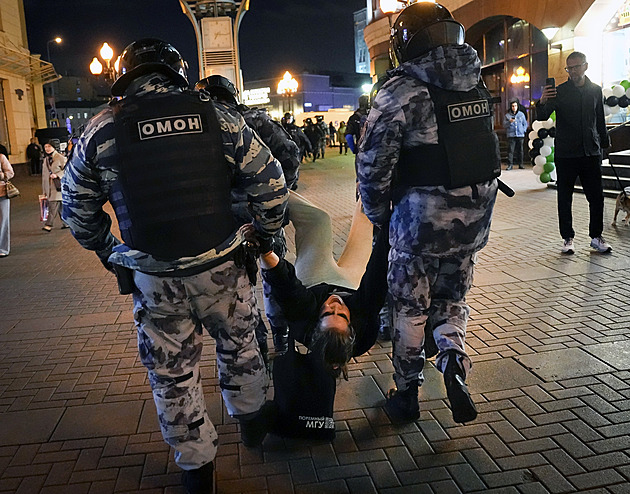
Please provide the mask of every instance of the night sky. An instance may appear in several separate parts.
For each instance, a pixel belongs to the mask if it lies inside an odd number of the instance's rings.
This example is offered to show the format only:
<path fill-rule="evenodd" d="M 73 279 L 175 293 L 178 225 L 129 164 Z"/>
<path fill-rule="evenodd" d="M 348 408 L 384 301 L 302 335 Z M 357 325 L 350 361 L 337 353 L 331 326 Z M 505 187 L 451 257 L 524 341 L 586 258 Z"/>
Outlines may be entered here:
<path fill-rule="evenodd" d="M 24 0 L 29 49 L 47 59 L 46 42 L 60 35 L 63 39 L 63 44 L 50 43 L 51 60 L 60 74 L 89 75 L 89 64 L 105 40 L 112 46 L 117 56 L 130 42 L 143 37 L 156 37 L 172 43 L 189 63 L 191 79 L 196 79 L 198 72 L 194 33 L 191 23 L 182 12 L 178 0 Z M 249 12 L 244 16 L 240 30 L 241 64 L 245 81 L 280 76 L 286 70 L 297 72 L 304 70 L 315 72 L 321 71 L 354 72 L 353 12 L 366 6 L 365 0 L 251 0 Z"/>

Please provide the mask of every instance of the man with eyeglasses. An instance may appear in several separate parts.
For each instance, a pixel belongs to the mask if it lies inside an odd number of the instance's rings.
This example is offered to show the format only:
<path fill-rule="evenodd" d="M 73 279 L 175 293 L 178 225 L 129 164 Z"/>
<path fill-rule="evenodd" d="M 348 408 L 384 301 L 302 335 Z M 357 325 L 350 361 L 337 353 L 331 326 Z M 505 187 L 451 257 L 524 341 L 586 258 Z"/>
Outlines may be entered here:
<path fill-rule="evenodd" d="M 579 178 L 589 205 L 590 215 L 589 227 L 590 245 L 600 253 L 611 252 L 612 248 L 602 237 L 604 200 L 601 169 L 602 150 L 610 145 L 605 123 L 603 105 L 603 97 L 601 87 L 591 82 L 585 74 L 588 67 L 586 56 L 580 52 L 573 52 L 567 57 L 565 70 L 569 75 L 569 80 L 556 88 L 552 86 L 546 86 L 536 107 L 538 120 L 546 120 L 555 110 L 556 114 L 555 158 L 557 173 L 557 195 L 559 227 L 563 242 L 561 250 L 566 254 L 574 254 L 574 232 L 572 221 L 572 198 L 575 182 Z"/>

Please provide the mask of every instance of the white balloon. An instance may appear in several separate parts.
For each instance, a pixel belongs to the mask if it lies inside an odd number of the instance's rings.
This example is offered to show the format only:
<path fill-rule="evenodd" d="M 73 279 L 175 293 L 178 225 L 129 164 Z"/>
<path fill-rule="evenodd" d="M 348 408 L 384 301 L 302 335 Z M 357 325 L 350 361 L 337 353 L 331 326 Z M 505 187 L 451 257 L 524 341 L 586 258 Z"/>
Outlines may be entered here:
<path fill-rule="evenodd" d="M 543 140 L 544 146 L 553 147 L 554 147 L 554 143 L 555 139 L 552 137 L 548 136 Z"/>
<path fill-rule="evenodd" d="M 619 113 L 620 109 L 621 108 L 617 105 L 613 107 L 610 107 L 610 111 L 612 114 L 616 114 Z"/>
<path fill-rule="evenodd" d="M 607 87 L 605 88 L 604 88 L 602 92 L 604 97 L 604 98 L 608 98 L 608 97 L 613 95 L 613 91 L 612 88 Z"/>
<path fill-rule="evenodd" d="M 533 149 L 533 140 L 530 140 L 528 143 L 528 145 L 529 149 Z"/>
<path fill-rule="evenodd" d="M 613 96 L 615 96 L 618 98 L 624 95 L 625 93 L 625 89 L 623 86 L 619 85 L 615 85 L 612 89 Z"/>
<path fill-rule="evenodd" d="M 532 141 L 538 137 L 537 132 L 532 130 L 528 135 L 530 141 Z"/>
<path fill-rule="evenodd" d="M 553 181 L 557 181 L 557 173 L 555 167 L 554 168 L 550 173 L 550 176 Z"/>
<path fill-rule="evenodd" d="M 550 118 L 544 122 L 543 125 L 544 128 L 548 129 L 552 128 L 555 124 L 555 122 Z"/>
<path fill-rule="evenodd" d="M 625 92 L 626 95 L 629 99 L 630 97 L 630 88 L 628 88 Z"/>
<path fill-rule="evenodd" d="M 609 105 L 604 105 L 603 107 L 605 116 L 607 116 L 611 115 L 612 111 L 611 112 L 611 107 L 607 106 Z"/>
<path fill-rule="evenodd" d="M 533 167 L 533 171 L 534 173 L 537 177 L 541 175 L 544 171 L 544 168 L 541 166 L 537 165 Z"/>
<path fill-rule="evenodd" d="M 551 147 L 547 146 L 542 146 L 540 149 L 540 155 L 544 157 L 549 156 L 551 153 Z"/>
<path fill-rule="evenodd" d="M 543 122 L 537 120 L 533 122 L 532 127 L 533 131 L 538 132 L 543 125 Z"/>
<path fill-rule="evenodd" d="M 537 155 L 534 160 L 535 166 L 543 167 L 546 162 L 546 157 L 541 155 Z"/>

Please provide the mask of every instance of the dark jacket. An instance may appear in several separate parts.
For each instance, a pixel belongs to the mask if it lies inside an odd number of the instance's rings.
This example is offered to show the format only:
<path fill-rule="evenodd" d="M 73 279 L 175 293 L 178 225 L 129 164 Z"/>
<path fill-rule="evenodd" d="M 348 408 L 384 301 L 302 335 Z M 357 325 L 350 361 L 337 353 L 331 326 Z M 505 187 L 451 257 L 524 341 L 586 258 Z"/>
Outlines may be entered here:
<path fill-rule="evenodd" d="M 263 279 L 270 285 L 272 295 L 280 305 L 289 324 L 290 331 L 295 340 L 309 347 L 313 330 L 317 324 L 322 304 L 333 293 L 337 293 L 344 301 L 350 312 L 350 319 L 356 335 L 353 356 L 358 356 L 368 351 L 374 344 L 378 335 L 379 323 L 378 314 L 385 301 L 388 288 L 387 283 L 388 254 L 389 248 L 387 227 L 380 230 L 385 234 L 379 234 L 358 289 L 354 291 L 324 283 L 306 288 L 296 276 L 294 266 L 283 258 L 276 267 L 262 271 Z"/>
<path fill-rule="evenodd" d="M 556 98 L 550 99 L 544 104 L 538 102 L 536 106 L 538 120 L 546 120 L 556 110 L 555 156 L 559 158 L 571 158 L 600 155 L 602 148 L 609 147 L 609 139 L 606 129 L 603 106 L 602 88 L 586 79 L 584 86 L 578 87 L 570 80 L 558 86 Z"/>

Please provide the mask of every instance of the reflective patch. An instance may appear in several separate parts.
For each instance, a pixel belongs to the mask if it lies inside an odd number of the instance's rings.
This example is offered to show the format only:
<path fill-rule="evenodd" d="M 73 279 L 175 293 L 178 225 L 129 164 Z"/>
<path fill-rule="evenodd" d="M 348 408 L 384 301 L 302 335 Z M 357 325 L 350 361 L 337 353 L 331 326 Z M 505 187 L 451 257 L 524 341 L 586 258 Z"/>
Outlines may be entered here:
<path fill-rule="evenodd" d="M 454 122 L 477 118 L 487 117 L 490 116 L 490 109 L 488 100 L 484 99 L 450 105 L 447 106 L 449 121 Z"/>
<path fill-rule="evenodd" d="M 203 133 L 201 118 L 200 114 L 190 114 L 188 115 L 170 116 L 147 120 L 138 122 L 138 130 L 140 139 L 144 140 L 186 134 Z"/>

